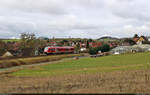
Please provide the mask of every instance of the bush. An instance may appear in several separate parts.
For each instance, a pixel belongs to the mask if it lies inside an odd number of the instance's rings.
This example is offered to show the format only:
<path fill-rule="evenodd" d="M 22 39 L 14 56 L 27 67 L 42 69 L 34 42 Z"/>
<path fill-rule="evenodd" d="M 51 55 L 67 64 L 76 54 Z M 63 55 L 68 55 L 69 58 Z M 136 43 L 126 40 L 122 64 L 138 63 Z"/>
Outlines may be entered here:
<path fill-rule="evenodd" d="M 89 50 L 89 54 L 93 55 L 98 53 L 98 51 L 104 52 L 108 52 L 110 50 L 110 46 L 106 44 L 102 45 L 101 47 L 91 48 Z"/>
<path fill-rule="evenodd" d="M 103 52 L 108 52 L 110 50 L 110 46 L 106 44 L 102 45 L 104 46 L 101 46 L 99 50 L 101 50 Z"/>
<path fill-rule="evenodd" d="M 1 56 L 7 51 L 5 49 L 0 49 L 0 56 Z"/>
<path fill-rule="evenodd" d="M 90 48 L 89 50 L 89 54 L 93 55 L 96 54 L 97 54 L 98 50 L 98 48 Z"/>

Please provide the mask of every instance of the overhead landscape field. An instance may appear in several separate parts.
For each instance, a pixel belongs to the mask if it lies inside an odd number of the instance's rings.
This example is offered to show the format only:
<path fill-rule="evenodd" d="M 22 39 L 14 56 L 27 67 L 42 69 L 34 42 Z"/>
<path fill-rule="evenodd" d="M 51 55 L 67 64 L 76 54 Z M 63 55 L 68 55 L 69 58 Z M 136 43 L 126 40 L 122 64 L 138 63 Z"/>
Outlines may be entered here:
<path fill-rule="evenodd" d="M 67 59 L 57 63 L 53 64 L 49 64 L 38 66 L 34 66 L 29 68 L 25 68 L 21 70 L 7 74 L 8 75 L 1 75 L 0 81 L 0 85 L 6 85 L 0 87 L 0 92 L 16 92 L 23 93 L 21 92 L 30 93 L 45 93 L 49 92 L 54 93 L 84 93 L 88 92 L 95 93 L 106 93 L 104 92 L 111 93 L 135 93 L 150 92 L 150 87 L 149 89 L 150 83 L 149 77 L 150 73 L 149 71 L 150 69 L 150 51 L 145 53 L 126 54 L 120 55 L 115 55 L 103 57 L 92 58 L 86 57 L 88 58 L 80 58 L 79 60 L 71 59 Z"/>

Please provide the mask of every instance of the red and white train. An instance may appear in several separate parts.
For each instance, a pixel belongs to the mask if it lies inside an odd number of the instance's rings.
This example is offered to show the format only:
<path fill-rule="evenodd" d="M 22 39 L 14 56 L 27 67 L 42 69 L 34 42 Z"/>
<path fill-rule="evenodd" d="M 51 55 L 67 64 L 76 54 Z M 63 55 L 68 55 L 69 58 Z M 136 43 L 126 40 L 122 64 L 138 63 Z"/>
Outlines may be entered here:
<path fill-rule="evenodd" d="M 62 47 L 52 46 L 54 47 L 49 46 L 44 48 L 44 53 L 48 55 L 51 54 L 59 54 L 70 53 L 74 53 L 75 50 L 74 47 L 68 46 Z"/>

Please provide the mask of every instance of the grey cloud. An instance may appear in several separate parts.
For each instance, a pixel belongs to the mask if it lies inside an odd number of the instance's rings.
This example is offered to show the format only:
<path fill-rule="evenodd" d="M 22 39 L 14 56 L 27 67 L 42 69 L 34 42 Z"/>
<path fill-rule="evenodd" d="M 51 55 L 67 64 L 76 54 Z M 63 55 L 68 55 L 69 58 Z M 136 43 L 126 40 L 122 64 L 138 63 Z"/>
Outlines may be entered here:
<path fill-rule="evenodd" d="M 28 12 L 34 12 L 32 13 L 36 12 L 34 13 L 38 12 L 42 13 L 57 14 L 66 14 L 67 12 L 64 8 L 65 5 L 64 5 L 62 1 L 64 0 L 35 0 L 37 1 L 29 0 L 10 0 L 12 1 L 8 0 L 1 0 L 0 2 L 1 6 L 0 6 L 2 9 L 6 9 L 12 11 L 19 11 L 23 12 L 21 11 Z"/>
<path fill-rule="evenodd" d="M 32 32 L 36 34 L 37 36 L 58 37 L 67 37 L 72 36 L 70 37 L 92 38 L 98 38 L 104 35 L 109 35 L 121 37 L 131 36 L 135 33 L 149 35 L 148 33 L 150 30 L 149 25 L 150 19 L 149 4 L 150 2 L 147 0 L 35 0 L 37 1 L 31 0 L 0 0 L 0 34 L 1 32 L 0 38 L 6 38 L 19 37 L 19 34 L 23 32 Z"/>
<path fill-rule="evenodd" d="M 145 21 L 148 20 L 150 21 L 149 15 L 150 17 L 149 5 L 150 1 L 148 0 L 116 0 L 116 2 L 112 4 L 109 5 L 109 7 L 110 7 L 113 14 L 124 18 L 127 19 L 136 19 L 141 21 L 141 20 Z"/>

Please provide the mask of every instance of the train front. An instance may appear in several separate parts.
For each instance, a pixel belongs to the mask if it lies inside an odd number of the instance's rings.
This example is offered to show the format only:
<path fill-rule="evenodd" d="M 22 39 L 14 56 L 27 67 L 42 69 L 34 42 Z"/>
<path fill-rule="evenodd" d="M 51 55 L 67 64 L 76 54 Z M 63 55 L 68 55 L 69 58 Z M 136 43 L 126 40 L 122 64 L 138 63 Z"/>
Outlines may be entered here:
<path fill-rule="evenodd" d="M 49 48 L 51 47 L 46 47 L 45 46 L 44 51 L 45 54 L 49 54 Z"/>

